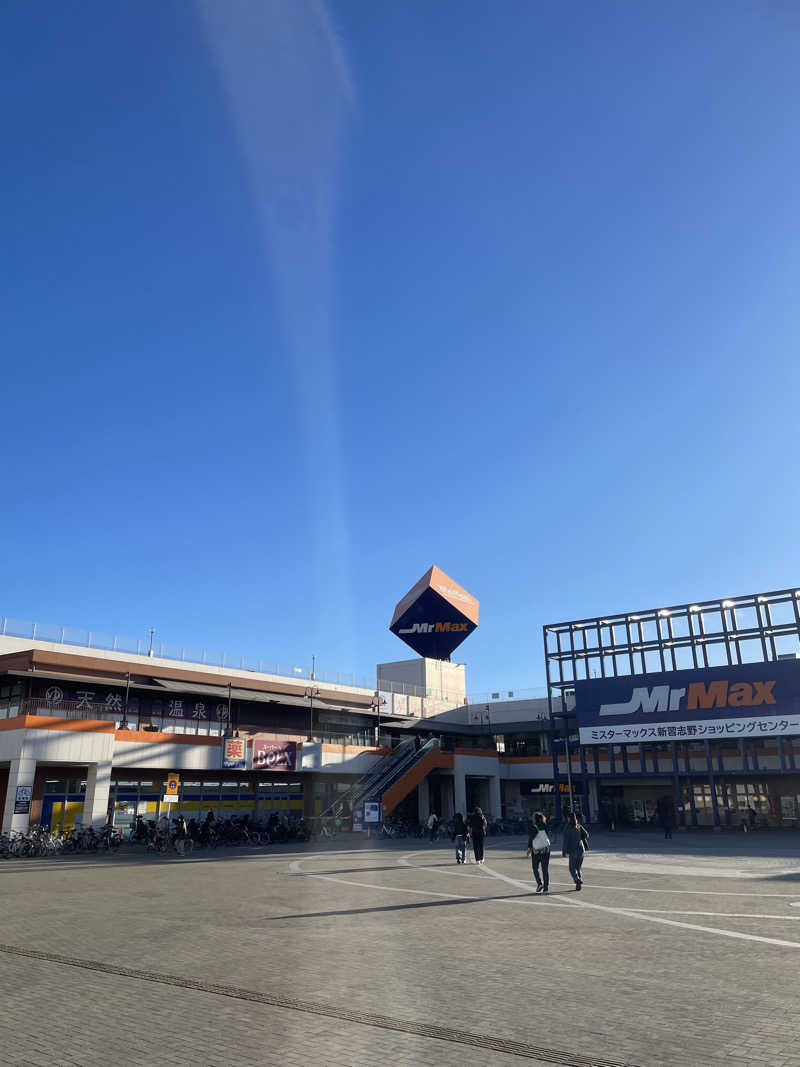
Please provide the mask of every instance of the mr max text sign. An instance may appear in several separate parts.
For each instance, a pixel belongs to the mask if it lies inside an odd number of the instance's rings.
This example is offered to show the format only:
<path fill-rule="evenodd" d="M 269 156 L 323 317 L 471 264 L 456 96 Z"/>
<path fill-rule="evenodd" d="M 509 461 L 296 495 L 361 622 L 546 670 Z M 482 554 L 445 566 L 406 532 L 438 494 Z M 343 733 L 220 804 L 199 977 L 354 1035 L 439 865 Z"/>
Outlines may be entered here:
<path fill-rule="evenodd" d="M 683 739 L 743 738 L 750 736 L 800 734 L 800 660 L 748 664 L 666 673 L 580 681 L 575 683 L 576 708 L 581 744 L 626 743 Z"/>

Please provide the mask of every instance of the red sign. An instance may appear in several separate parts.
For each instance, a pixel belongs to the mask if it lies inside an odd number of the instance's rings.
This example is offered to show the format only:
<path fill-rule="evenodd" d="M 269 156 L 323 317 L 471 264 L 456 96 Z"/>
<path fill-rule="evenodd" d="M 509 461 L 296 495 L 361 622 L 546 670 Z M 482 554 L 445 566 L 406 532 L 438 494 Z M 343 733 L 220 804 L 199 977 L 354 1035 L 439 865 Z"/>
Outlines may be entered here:
<path fill-rule="evenodd" d="M 296 770 L 296 761 L 297 747 L 294 741 L 287 742 L 271 741 L 255 739 L 253 743 L 253 769 L 260 770 L 292 771 Z"/>

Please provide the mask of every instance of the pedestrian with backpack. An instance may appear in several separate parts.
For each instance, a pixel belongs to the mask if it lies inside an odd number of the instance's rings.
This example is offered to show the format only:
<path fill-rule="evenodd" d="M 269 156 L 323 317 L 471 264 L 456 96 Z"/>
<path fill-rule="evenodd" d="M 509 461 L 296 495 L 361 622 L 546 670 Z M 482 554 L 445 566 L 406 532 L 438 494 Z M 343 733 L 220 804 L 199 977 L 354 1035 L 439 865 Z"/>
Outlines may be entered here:
<path fill-rule="evenodd" d="M 585 853 L 588 848 L 589 836 L 587 831 L 579 824 L 577 815 L 574 811 L 570 811 L 567 816 L 566 826 L 563 833 L 562 844 L 562 856 L 569 858 L 569 872 L 575 883 L 576 891 L 580 891 L 582 887 L 582 865 Z"/>
<path fill-rule="evenodd" d="M 484 844 L 487 827 L 487 821 L 480 807 L 477 807 L 469 819 L 469 823 L 475 860 L 476 864 L 484 864 Z"/>
<path fill-rule="evenodd" d="M 536 894 L 549 894 L 549 866 L 551 842 L 546 830 L 546 816 L 541 812 L 535 812 L 533 822 L 528 841 L 527 855 L 531 857 L 532 869 L 537 885 Z"/>

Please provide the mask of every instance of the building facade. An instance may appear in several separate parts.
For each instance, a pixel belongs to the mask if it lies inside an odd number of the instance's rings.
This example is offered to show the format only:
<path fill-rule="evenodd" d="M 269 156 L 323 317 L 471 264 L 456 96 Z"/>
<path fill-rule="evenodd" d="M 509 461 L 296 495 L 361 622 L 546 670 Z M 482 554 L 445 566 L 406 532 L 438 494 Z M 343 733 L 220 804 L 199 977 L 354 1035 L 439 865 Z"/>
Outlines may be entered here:
<path fill-rule="evenodd" d="M 129 826 L 138 815 L 183 814 L 312 816 L 344 811 L 353 786 L 408 749 L 408 739 L 432 740 L 381 793 L 384 814 L 424 820 L 432 809 L 444 818 L 480 806 L 492 818 L 526 818 L 536 809 L 558 816 L 567 806 L 580 810 L 586 819 L 616 826 L 671 822 L 682 828 L 796 827 L 800 820 L 800 591 L 782 591 L 545 626 L 546 689 L 539 695 L 472 701 L 466 695 L 464 665 L 421 659 L 378 664 L 375 687 L 276 674 L 246 666 L 234 667 L 181 660 L 139 649 L 133 653 L 8 634 L 7 620 L 0 621 L 0 794 L 5 832 L 40 823 L 62 830 L 80 824 Z"/>

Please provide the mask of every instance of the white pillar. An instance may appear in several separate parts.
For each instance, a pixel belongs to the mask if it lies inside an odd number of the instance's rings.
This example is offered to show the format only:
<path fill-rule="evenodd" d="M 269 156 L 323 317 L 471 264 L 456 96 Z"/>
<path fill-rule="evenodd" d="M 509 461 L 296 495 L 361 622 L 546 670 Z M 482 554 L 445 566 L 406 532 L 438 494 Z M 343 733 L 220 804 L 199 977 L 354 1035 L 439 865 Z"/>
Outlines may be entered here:
<path fill-rule="evenodd" d="M 499 775 L 492 775 L 489 780 L 489 804 L 491 816 L 495 819 L 501 818 L 502 812 L 501 791 Z"/>
<path fill-rule="evenodd" d="M 454 790 L 455 810 L 466 817 L 467 812 L 466 801 L 466 785 L 464 773 L 458 767 L 454 767 Z"/>
<path fill-rule="evenodd" d="M 430 813 L 430 794 L 428 777 L 418 783 L 418 820 L 421 824 L 425 823 Z"/>
<path fill-rule="evenodd" d="M 12 830 L 26 832 L 29 826 L 29 813 L 14 815 L 17 786 L 33 787 L 36 768 L 36 759 L 17 759 L 10 762 L 8 783 L 3 814 L 2 829 L 4 833 Z"/>
<path fill-rule="evenodd" d="M 82 824 L 84 828 L 91 826 L 96 830 L 102 829 L 106 822 L 107 816 L 111 771 L 111 760 L 88 765 Z"/>

